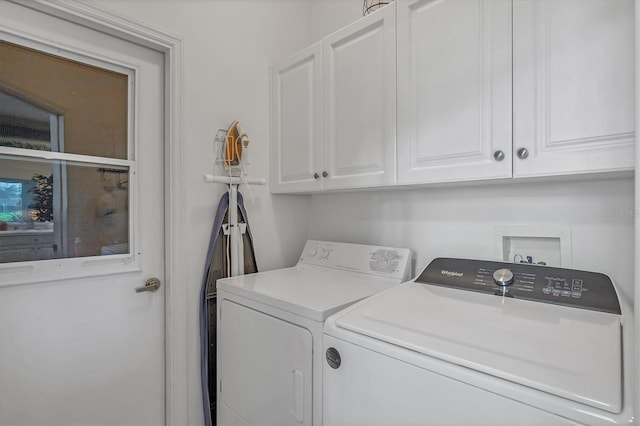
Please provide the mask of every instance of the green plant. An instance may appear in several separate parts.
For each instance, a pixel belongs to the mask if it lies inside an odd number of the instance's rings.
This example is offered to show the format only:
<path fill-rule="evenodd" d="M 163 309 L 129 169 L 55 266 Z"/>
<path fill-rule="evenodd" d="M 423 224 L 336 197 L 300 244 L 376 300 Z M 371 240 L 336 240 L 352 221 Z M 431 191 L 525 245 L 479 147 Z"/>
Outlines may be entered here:
<path fill-rule="evenodd" d="M 21 221 L 22 216 L 20 212 L 0 212 L 0 221 L 11 222 L 17 222 Z"/>
<path fill-rule="evenodd" d="M 34 193 L 34 201 L 27 206 L 33 210 L 34 214 L 34 221 L 41 222 L 53 221 L 53 174 L 48 176 L 40 174 L 35 174 L 32 178 L 36 186 L 28 191 Z"/>

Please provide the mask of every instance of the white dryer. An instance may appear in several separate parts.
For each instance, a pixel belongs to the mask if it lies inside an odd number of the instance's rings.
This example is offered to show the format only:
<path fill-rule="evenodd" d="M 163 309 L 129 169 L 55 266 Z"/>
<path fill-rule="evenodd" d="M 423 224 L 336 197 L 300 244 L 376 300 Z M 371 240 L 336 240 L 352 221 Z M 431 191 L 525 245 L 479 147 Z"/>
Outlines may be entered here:
<path fill-rule="evenodd" d="M 410 277 L 411 252 L 407 249 L 317 241 L 308 241 L 296 267 L 218 280 L 217 359 L 218 387 L 216 410 L 218 425 L 322 425 L 322 364 L 324 359 L 322 340 L 322 328 L 326 318 L 357 301 L 400 284 Z"/>
<path fill-rule="evenodd" d="M 633 318 L 630 306 L 619 298 L 612 281 L 605 275 L 589 272 L 532 265 L 443 258 L 437 258 L 417 278 L 356 304 L 329 318 L 325 324 L 325 348 L 323 418 L 326 425 L 591 425 L 633 424 L 633 407 L 634 349 Z"/>

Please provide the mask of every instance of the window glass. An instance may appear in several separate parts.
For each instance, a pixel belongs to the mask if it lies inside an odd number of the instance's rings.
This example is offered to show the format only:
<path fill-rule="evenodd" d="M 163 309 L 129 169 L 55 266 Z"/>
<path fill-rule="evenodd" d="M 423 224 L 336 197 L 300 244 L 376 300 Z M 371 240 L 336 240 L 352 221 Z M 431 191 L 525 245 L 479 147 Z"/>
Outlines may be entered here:
<path fill-rule="evenodd" d="M 111 64 L 104 64 L 94 59 L 87 60 L 91 65 L 78 61 L 79 55 L 65 53 L 71 59 L 0 40 L 0 264 L 39 260 L 124 254 L 130 254 L 131 217 L 130 210 L 130 181 L 135 163 L 129 155 L 128 135 L 132 133 L 132 124 L 129 120 L 130 112 L 134 110 L 129 86 L 134 79 L 133 71 Z"/>
<path fill-rule="evenodd" d="M 71 162 L 57 160 L 19 159 L 0 155 L 0 263 L 129 253 L 129 167 L 118 166 Z M 65 221 L 65 217 L 73 217 L 71 221 Z"/>
<path fill-rule="evenodd" d="M 58 147 L 52 147 L 52 134 L 51 130 L 52 125 L 56 127 L 58 123 L 52 123 L 51 120 L 57 120 L 58 116 L 9 94 L 0 90 L 0 146 L 39 150 L 46 151 L 58 151 Z"/>
<path fill-rule="evenodd" d="M 128 75 L 111 71 L 6 42 L 0 40 L 0 146 L 7 146 L 122 159 L 127 159 L 128 109 Z M 51 144 L 51 135 L 47 136 L 52 130 L 61 132 L 59 142 Z M 51 116 L 64 118 L 64 127 L 50 120 Z"/>

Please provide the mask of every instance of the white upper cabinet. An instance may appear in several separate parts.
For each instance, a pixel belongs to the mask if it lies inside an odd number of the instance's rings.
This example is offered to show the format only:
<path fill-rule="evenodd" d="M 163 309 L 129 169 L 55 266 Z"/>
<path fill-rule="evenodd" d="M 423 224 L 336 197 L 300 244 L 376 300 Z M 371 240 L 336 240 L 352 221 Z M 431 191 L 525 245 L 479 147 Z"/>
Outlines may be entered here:
<path fill-rule="evenodd" d="M 383 186 L 585 174 L 634 170 L 635 150 L 635 20 L 634 0 L 399 0 L 330 35 L 273 70 L 272 139 L 272 192 L 301 192 Z"/>
<path fill-rule="evenodd" d="M 634 165 L 635 116 L 634 41 L 634 0 L 516 0 L 514 5 L 514 148 L 517 154 L 514 159 L 514 177 L 557 175 L 590 172 L 632 170 Z"/>
<path fill-rule="evenodd" d="M 329 189 L 390 185 L 395 184 L 396 98 L 396 57 L 395 6 L 387 6 L 331 35 L 323 40 L 323 104 L 324 176 L 324 188 Z"/>
<path fill-rule="evenodd" d="M 512 176 L 512 154 L 511 5 L 511 0 L 398 0 L 398 130 L 398 183 L 425 183 L 503 178 Z"/>
<path fill-rule="evenodd" d="M 322 123 L 321 116 L 322 112 L 321 75 L 322 71 L 321 60 L 321 41 L 293 56 L 272 69 L 271 120 L 272 143 L 271 150 L 271 188 L 273 192 L 308 192 L 321 189 L 321 182 L 319 178 L 322 168 Z"/>
<path fill-rule="evenodd" d="M 396 72 L 395 6 L 391 5 L 377 11 L 340 30 L 276 66 L 272 70 L 272 158 L 271 189 L 273 193 L 298 192 L 393 185 L 396 177 Z"/>
<path fill-rule="evenodd" d="M 427 183 L 517 177 L 549 176 L 631 170 L 634 164 L 635 117 L 634 98 L 634 1 L 628 0 L 398 0 L 398 183 Z"/>

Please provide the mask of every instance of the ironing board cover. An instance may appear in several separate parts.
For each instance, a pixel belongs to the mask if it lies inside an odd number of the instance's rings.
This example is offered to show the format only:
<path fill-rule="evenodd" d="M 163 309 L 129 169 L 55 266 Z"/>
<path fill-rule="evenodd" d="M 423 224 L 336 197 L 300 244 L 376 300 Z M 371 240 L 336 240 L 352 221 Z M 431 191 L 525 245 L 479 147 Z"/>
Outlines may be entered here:
<path fill-rule="evenodd" d="M 200 324 L 202 389 L 205 426 L 211 426 L 215 424 L 216 359 L 216 321 L 217 317 L 216 294 L 216 280 L 227 276 L 226 257 L 228 241 L 223 234 L 223 224 L 228 223 L 229 195 L 226 191 L 220 199 L 213 226 L 206 261 L 200 296 Z M 243 236 L 244 258 L 244 268 L 245 274 L 257 272 L 257 267 L 250 229 L 244 204 L 242 194 L 238 192 L 238 221 L 247 225 L 246 232 Z"/>

